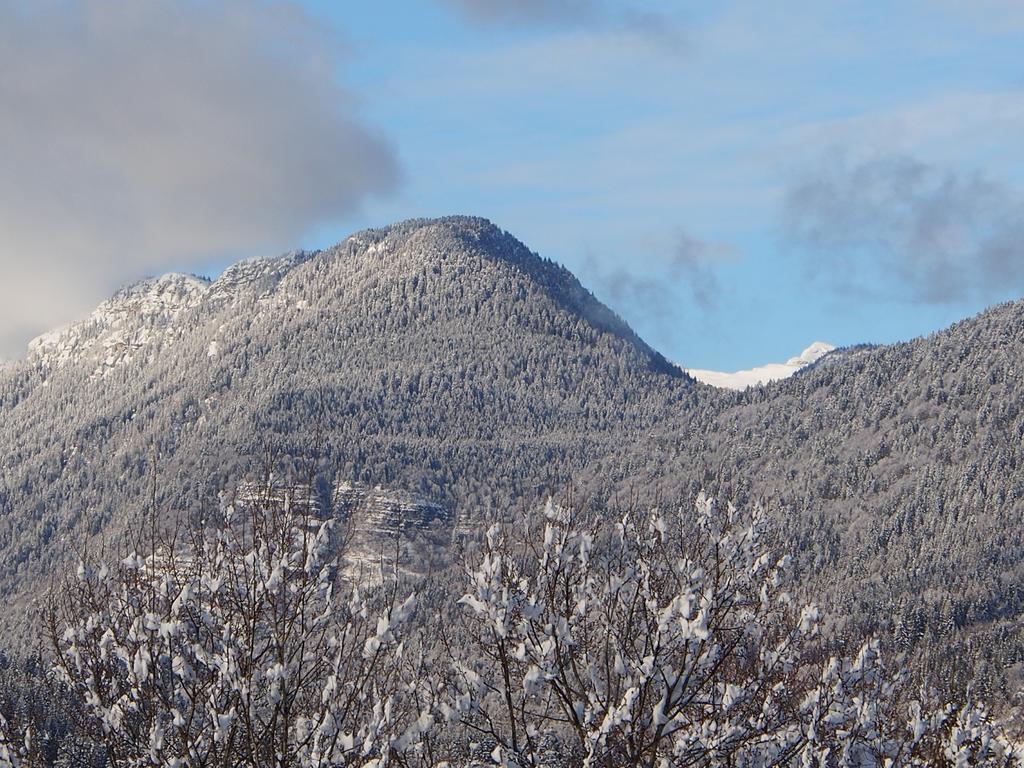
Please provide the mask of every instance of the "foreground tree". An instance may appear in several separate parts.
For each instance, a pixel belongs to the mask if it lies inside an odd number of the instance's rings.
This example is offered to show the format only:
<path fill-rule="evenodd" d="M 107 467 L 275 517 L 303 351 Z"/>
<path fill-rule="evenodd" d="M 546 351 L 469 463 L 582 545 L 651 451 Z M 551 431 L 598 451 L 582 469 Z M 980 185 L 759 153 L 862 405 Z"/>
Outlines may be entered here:
<path fill-rule="evenodd" d="M 702 495 L 694 515 L 626 514 L 610 530 L 596 518 L 548 504 L 543 517 L 490 528 L 479 564 L 469 571 L 471 590 L 459 601 L 469 610 L 459 635 L 470 640 L 452 652 L 469 660 L 455 662 L 444 715 L 493 748 L 491 758 L 503 766 L 546 765 L 554 752 L 583 766 L 921 766 L 1014 765 L 1018 755 L 999 735 L 982 707 L 939 705 L 935 696 L 909 697 L 901 680 L 884 666 L 877 641 L 869 641 L 853 659 L 826 657 L 817 638 L 817 610 L 797 607 L 787 591 L 787 559 L 772 559 L 761 538 L 762 514 L 746 518 L 731 506 L 721 511 Z"/>
<path fill-rule="evenodd" d="M 20 727 L 10 722 L 0 713 L 0 768 L 34 768 L 45 765 L 31 726 Z"/>
<path fill-rule="evenodd" d="M 791 599 L 787 558 L 772 557 L 762 535 L 765 519 L 698 498 L 695 513 L 628 512 L 616 520 L 556 505 L 488 530 L 465 573 L 424 585 L 425 607 L 398 597 L 398 580 L 357 588 L 338 578 L 334 524 L 269 493 L 177 538 L 155 536 L 113 564 L 84 563 L 51 602 L 45 628 L 60 691 L 77 702 L 67 740 L 44 750 L 45 732 L 32 717 L 0 718 L 0 768 L 52 766 L 56 753 L 69 765 L 85 765 L 99 748 L 110 768 L 401 766 L 591 766 L 595 768 L 697 766 L 747 767 L 1021 766 L 1020 755 L 980 705 L 949 703 L 933 692 L 913 690 L 886 662 L 875 639 L 845 657 L 819 636 L 817 611 Z"/>
<path fill-rule="evenodd" d="M 229 506 L 216 524 L 191 531 L 186 541 L 148 541 L 148 552 L 133 552 L 113 565 L 81 563 L 76 578 L 51 602 L 46 629 L 59 679 L 82 704 L 83 728 L 102 744 L 110 766 L 285 766 L 386 765 L 417 757 L 431 719 L 415 706 L 415 682 L 402 677 L 403 647 L 398 634 L 416 609 L 413 596 L 398 602 L 394 587 L 364 590 L 338 586 L 332 522 L 268 498 L 239 510 Z"/>

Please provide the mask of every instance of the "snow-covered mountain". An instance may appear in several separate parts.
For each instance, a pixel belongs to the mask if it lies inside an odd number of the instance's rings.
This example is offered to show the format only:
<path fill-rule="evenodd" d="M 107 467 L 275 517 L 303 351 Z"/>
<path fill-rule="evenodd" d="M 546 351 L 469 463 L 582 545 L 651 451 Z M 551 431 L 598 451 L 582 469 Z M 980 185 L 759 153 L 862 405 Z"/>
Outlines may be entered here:
<path fill-rule="evenodd" d="M 720 388 L 738 390 L 787 378 L 809 365 L 816 362 L 825 355 L 834 350 L 836 346 L 817 340 L 796 356 L 791 358 L 784 363 L 770 363 L 747 370 L 732 372 L 722 372 L 700 369 L 686 369 L 687 373 L 699 381 Z"/>
<path fill-rule="evenodd" d="M 224 310 L 241 299 L 251 299 L 258 304 L 270 301 L 288 301 L 288 296 L 272 296 L 272 290 L 285 275 L 312 256 L 306 252 L 293 252 L 280 257 L 246 260 L 231 266 L 215 281 L 200 277 L 174 273 L 141 281 L 123 288 L 84 319 L 48 332 L 30 341 L 26 361 L 47 375 L 71 363 L 87 363 L 93 377 L 103 377 L 141 355 L 152 356 L 158 354 L 166 345 L 194 333 L 186 319 L 202 306 L 206 310 L 202 315 Z M 220 346 L 215 337 L 208 346 L 212 356 Z"/>
<path fill-rule="evenodd" d="M 116 535 L 145 507 L 154 456 L 158 457 L 161 501 L 169 511 L 198 514 L 236 486 L 262 476 L 267 455 L 281 458 L 274 473 L 288 478 L 301 458 L 318 451 L 324 488 L 383 486 L 395 504 L 374 497 L 355 527 L 368 553 L 384 525 L 429 508 L 409 499 L 432 499 L 451 512 L 502 508 L 513 499 L 563 487 L 574 471 L 682 409 L 694 382 L 645 343 L 568 272 L 481 218 L 412 221 L 361 232 L 324 251 L 239 263 L 214 281 L 174 274 L 124 288 L 84 320 L 36 339 L 27 358 L 0 372 L 0 599 L 18 591 L 25 600 L 91 536 Z M 403 535 L 427 536 L 417 526 L 402 525 Z M 455 515 L 437 522 L 442 534 Z M 164 482 L 170 476 L 200 481 Z"/>
<path fill-rule="evenodd" d="M 822 606 L 858 631 L 886 621 L 899 629 L 903 649 L 926 637 L 957 665 L 949 677 L 969 681 L 981 648 L 991 670 L 1019 663 L 1024 600 L 1024 319 L 1024 302 L 999 306 L 928 338 L 890 346 L 827 351 L 820 343 L 786 363 L 747 372 L 747 383 L 802 371 L 773 385 L 736 392 L 699 385 L 643 342 L 570 274 L 483 219 L 415 220 L 359 233 L 325 251 L 239 264 L 213 283 L 175 274 L 125 289 L 85 321 L 37 340 L 29 359 L 0 370 L 0 648 L 46 585 L 86 548 L 117 540 L 152 503 L 169 515 L 202 515 L 234 490 L 271 472 L 289 483 L 314 473 L 314 489 L 348 515 L 359 556 L 383 552 L 382 542 L 444 542 L 452 534 L 478 535 L 489 518 L 564 491 L 617 514 L 617 504 L 687 504 L 701 488 L 744 505 L 764 498 L 775 534 Z M 403 570 L 421 564 L 400 551 Z"/>
<path fill-rule="evenodd" d="M 88 356 L 95 367 L 93 375 L 101 375 L 132 359 L 140 350 L 163 340 L 181 314 L 197 306 L 210 288 L 210 280 L 188 275 L 169 274 L 128 286 L 103 303 L 86 319 L 43 334 L 29 343 L 28 361 L 46 370 L 56 369 L 72 361 Z"/>

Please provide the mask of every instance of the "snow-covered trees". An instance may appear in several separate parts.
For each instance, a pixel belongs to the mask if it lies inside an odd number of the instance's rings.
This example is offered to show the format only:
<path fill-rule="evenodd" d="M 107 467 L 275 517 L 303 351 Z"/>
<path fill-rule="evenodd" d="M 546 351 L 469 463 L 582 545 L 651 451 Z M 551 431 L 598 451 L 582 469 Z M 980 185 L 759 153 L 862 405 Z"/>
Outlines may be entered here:
<path fill-rule="evenodd" d="M 425 605 L 400 596 L 397 578 L 363 590 L 343 581 L 336 567 L 337 539 L 330 522 L 267 496 L 180 536 L 152 542 L 112 564 L 84 563 L 48 612 L 47 628 L 57 680 L 78 701 L 75 744 L 100 746 L 109 766 L 169 768 L 383 766 L 623 766 L 862 767 L 1021 766 L 1019 754 L 981 705 L 948 702 L 934 692 L 914 690 L 884 659 L 876 639 L 846 657 L 819 635 L 817 611 L 791 598 L 788 558 L 773 557 L 763 537 L 764 516 L 698 498 L 694 512 L 628 511 L 613 518 L 553 504 L 490 530 L 468 549 L 470 566 L 424 585 Z M 0 721 L 0 768 L 47 766 L 29 724 Z"/>
<path fill-rule="evenodd" d="M 331 523 L 285 505 L 265 504 L 237 512 L 229 506 L 218 525 L 195 530 L 183 541 L 170 540 L 145 552 L 134 552 L 112 565 L 82 563 L 75 579 L 51 606 L 47 629 L 59 676 L 83 706 L 84 724 L 102 744 L 111 766 L 283 766 L 384 765 L 420 745 L 419 732 L 429 721 L 429 713 L 417 712 L 413 695 L 416 681 L 403 678 L 401 630 L 416 609 L 414 596 L 398 601 L 393 590 L 362 590 L 337 585 Z"/>
<path fill-rule="evenodd" d="M 199 303 L 154 324 L 125 304 L 113 309 L 125 319 L 124 338 L 145 334 L 148 343 L 125 356 L 106 346 L 108 325 L 86 323 L 66 365 L 19 363 L 0 371 L 0 629 L 6 641 L 62 561 L 65 543 L 117 537 L 148 496 L 150 459 L 159 455 L 161 505 L 191 514 L 209 507 L 268 443 L 297 458 L 313 425 L 322 423 L 327 478 L 422 493 L 464 513 L 507 508 L 541 488 L 573 487 L 601 503 L 630 487 L 645 498 L 685 496 L 713 483 L 734 499 L 770 498 L 789 511 L 775 518 L 782 541 L 799 553 L 804 584 L 829 612 L 845 617 L 850 635 L 885 630 L 890 616 L 906 618 L 900 641 L 922 672 L 939 672 L 963 687 L 985 681 L 994 700 L 1009 701 L 1019 686 L 1010 670 L 1024 657 L 1019 621 L 1024 614 L 1024 471 L 1024 303 L 1001 306 L 933 337 L 884 348 L 849 349 L 783 383 L 740 393 L 715 392 L 670 375 L 629 333 L 606 333 L 608 311 L 586 298 L 572 279 L 481 221 L 414 222 L 360 235 L 321 254 L 230 267 Z M 462 517 L 458 525 L 487 528 L 483 519 Z"/>
<path fill-rule="evenodd" d="M 22 729 L 8 722 L 4 716 L 0 713 L 0 768 L 34 768 L 43 764 L 38 753 L 38 746 L 30 726 Z"/>
<path fill-rule="evenodd" d="M 829 658 L 816 640 L 817 610 L 797 607 L 787 591 L 787 561 L 772 559 L 760 536 L 761 514 L 745 517 L 731 506 L 721 512 L 703 495 L 696 503 L 696 516 L 627 513 L 612 526 L 549 504 L 542 519 L 489 530 L 479 564 L 470 571 L 470 590 L 460 601 L 467 609 L 468 661 L 455 663 L 452 677 L 453 701 L 445 716 L 494 745 L 493 758 L 499 765 L 542 765 L 553 750 L 586 766 L 756 766 L 1011 765 L 1014 751 L 998 738 L 983 708 L 936 706 L 934 700 L 912 700 L 881 659 L 877 641 L 869 641 L 853 659 Z"/>

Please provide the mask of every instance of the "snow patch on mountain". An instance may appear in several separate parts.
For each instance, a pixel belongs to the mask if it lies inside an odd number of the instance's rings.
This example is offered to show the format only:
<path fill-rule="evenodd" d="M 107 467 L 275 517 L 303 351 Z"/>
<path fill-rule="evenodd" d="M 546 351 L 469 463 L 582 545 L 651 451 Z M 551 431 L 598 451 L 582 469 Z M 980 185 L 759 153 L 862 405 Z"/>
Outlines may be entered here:
<path fill-rule="evenodd" d="M 91 357 L 96 364 L 95 375 L 101 375 L 129 360 L 142 349 L 165 337 L 175 320 L 183 313 L 197 306 L 210 289 L 209 280 L 189 275 L 170 274 L 129 285 L 103 303 L 85 320 L 47 332 L 29 343 L 28 360 L 46 370 L 57 369 L 75 360 Z"/>
<path fill-rule="evenodd" d="M 833 350 L 836 346 L 817 340 L 797 356 L 791 358 L 784 363 L 771 363 L 750 369 L 733 372 L 722 372 L 700 369 L 687 369 L 687 372 L 697 380 L 715 387 L 735 390 L 739 390 L 787 378 L 798 371 L 815 362 Z"/>
<path fill-rule="evenodd" d="M 244 260 L 229 266 L 210 287 L 206 300 L 215 305 L 230 304 L 242 291 L 254 291 L 261 300 L 267 298 L 280 280 L 293 269 L 316 255 L 316 252 L 295 251 L 276 258 L 259 258 Z"/>
<path fill-rule="evenodd" d="M 316 254 L 293 252 L 277 258 L 261 258 L 242 261 L 231 266 L 215 281 L 195 276 L 174 273 L 142 281 L 122 289 L 83 320 L 48 332 L 29 342 L 27 361 L 45 372 L 51 372 L 74 362 L 85 361 L 93 367 L 92 376 L 102 376 L 133 359 L 144 349 L 149 353 L 190 331 L 180 320 L 190 311 L 204 305 L 215 311 L 233 304 L 244 295 L 250 295 L 260 304 L 270 298 L 276 286 L 287 273 Z M 214 338 L 209 345 L 208 356 L 217 357 L 224 344 Z"/>

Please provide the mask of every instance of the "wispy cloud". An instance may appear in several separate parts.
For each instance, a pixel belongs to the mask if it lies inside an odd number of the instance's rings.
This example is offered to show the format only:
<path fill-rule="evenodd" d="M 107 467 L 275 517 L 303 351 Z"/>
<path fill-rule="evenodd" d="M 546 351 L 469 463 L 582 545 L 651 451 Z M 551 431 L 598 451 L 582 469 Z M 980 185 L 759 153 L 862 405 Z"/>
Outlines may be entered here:
<path fill-rule="evenodd" d="M 888 286 L 874 291 L 928 303 L 947 303 L 998 296 L 1009 288 L 1024 287 L 1024 201 L 1018 191 L 983 174 L 960 172 L 931 165 L 904 153 L 853 159 L 844 152 L 831 152 L 795 179 L 785 195 L 785 239 L 804 253 L 811 272 L 845 290 L 872 292 L 867 286 Z"/>
<path fill-rule="evenodd" d="M 644 260 L 632 267 L 626 262 L 609 264 L 592 254 L 587 259 L 583 271 L 587 279 L 592 282 L 599 297 L 607 301 L 612 308 L 627 317 L 640 320 L 666 339 L 676 335 L 680 316 L 693 316 L 685 306 L 680 306 L 680 296 L 688 296 L 699 311 L 697 315 L 713 313 L 718 307 L 724 290 L 718 275 L 719 268 L 741 257 L 738 250 L 729 245 L 701 240 L 683 230 L 677 230 L 668 249 L 654 254 L 631 254 L 636 258 Z"/>
<path fill-rule="evenodd" d="M 675 50 L 684 50 L 686 41 L 682 25 L 675 19 L 664 13 L 645 7 L 622 2 L 594 0 L 439 0 L 445 5 L 454 9 L 472 22 L 492 25 L 598 27 L 630 33 Z"/>
<path fill-rule="evenodd" d="M 675 314 L 675 297 L 671 288 L 664 280 L 660 280 L 647 274 L 630 270 L 620 265 L 605 265 L 591 255 L 584 266 L 584 277 L 590 282 L 597 296 L 608 304 L 615 311 L 627 317 L 640 318 L 647 320 L 666 320 Z"/>
<path fill-rule="evenodd" d="M 487 23 L 576 22 L 592 18 L 597 11 L 595 4 L 586 0 L 441 0 L 447 5 L 459 11 L 472 20 Z"/>
<path fill-rule="evenodd" d="M 83 313 L 126 276 L 243 255 L 275 252 L 295 245 L 311 227 L 351 214 L 370 195 L 389 192 L 398 181 L 397 163 L 389 144 L 361 122 L 354 97 L 337 85 L 343 50 L 296 6 L 284 3 L 242 2 L 85 0 L 81 2 L 0 2 L 0 168 L 0 354 L 16 354 L 30 334 Z"/>
<path fill-rule="evenodd" d="M 682 282 L 684 290 L 688 290 L 696 304 L 707 312 L 717 306 L 721 291 L 721 285 L 717 275 L 717 268 L 723 264 L 739 257 L 738 251 L 731 246 L 699 240 L 680 230 L 676 236 L 675 246 L 669 264 L 669 276 L 676 282 Z"/>

